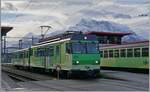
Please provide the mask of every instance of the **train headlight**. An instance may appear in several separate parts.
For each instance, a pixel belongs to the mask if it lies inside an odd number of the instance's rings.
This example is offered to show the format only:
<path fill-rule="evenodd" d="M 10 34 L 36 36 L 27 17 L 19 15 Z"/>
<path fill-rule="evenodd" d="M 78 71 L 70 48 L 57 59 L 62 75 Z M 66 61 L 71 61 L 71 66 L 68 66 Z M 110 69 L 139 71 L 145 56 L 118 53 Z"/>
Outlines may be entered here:
<path fill-rule="evenodd" d="M 96 61 L 94 62 L 98 64 L 100 62 Z"/>
<path fill-rule="evenodd" d="M 76 61 L 77 64 L 79 64 L 79 61 Z"/>

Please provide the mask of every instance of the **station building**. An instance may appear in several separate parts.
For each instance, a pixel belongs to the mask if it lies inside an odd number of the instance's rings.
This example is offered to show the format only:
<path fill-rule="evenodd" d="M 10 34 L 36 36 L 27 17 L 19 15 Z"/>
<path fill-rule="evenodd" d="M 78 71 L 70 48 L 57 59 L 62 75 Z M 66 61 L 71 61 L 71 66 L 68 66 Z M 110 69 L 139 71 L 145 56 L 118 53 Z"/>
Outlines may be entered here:
<path fill-rule="evenodd" d="M 94 32 L 89 32 L 85 34 L 93 34 L 97 36 L 99 43 L 103 45 L 104 44 L 121 44 L 122 42 L 122 37 L 124 37 L 124 36 L 132 34 L 133 33 L 119 32 L 96 32 L 92 31 Z"/>

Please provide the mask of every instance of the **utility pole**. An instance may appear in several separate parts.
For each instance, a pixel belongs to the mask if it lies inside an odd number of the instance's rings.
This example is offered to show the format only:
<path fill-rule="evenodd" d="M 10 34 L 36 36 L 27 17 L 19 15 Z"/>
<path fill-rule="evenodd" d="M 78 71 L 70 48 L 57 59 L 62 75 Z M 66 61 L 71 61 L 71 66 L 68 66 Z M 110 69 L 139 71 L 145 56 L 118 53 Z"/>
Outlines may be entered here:
<path fill-rule="evenodd" d="M 22 40 L 19 40 L 19 49 L 23 48 L 22 47 Z"/>
<path fill-rule="evenodd" d="M 1 35 L 1 54 L 3 54 L 3 37 Z"/>
<path fill-rule="evenodd" d="M 34 43 L 34 37 L 32 35 L 32 46 Z"/>
<path fill-rule="evenodd" d="M 53 28 L 51 26 L 43 25 L 44 26 L 40 26 L 41 30 L 41 36 L 43 40 L 44 38 L 44 37 L 50 28 Z M 44 33 L 44 28 L 47 28 L 45 31 Z"/>
<path fill-rule="evenodd" d="M 4 35 L 4 41 L 3 39 L 4 43 L 4 48 L 3 51 L 4 49 L 3 53 L 5 54 L 6 46 L 6 37 Z"/>

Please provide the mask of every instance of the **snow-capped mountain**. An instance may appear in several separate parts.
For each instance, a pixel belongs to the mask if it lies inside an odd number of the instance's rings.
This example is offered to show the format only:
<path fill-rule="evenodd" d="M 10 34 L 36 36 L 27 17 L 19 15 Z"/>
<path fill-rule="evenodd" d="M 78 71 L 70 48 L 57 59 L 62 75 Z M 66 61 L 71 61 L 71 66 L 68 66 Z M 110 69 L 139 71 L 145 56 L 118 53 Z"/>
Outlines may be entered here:
<path fill-rule="evenodd" d="M 86 19 L 82 19 L 81 21 L 74 26 L 69 28 L 69 30 L 78 31 L 94 31 L 109 32 L 133 32 L 129 29 L 130 28 L 124 25 L 113 22 L 107 21 L 101 21 L 91 20 L 93 19 L 90 20 Z"/>
<path fill-rule="evenodd" d="M 67 30 L 75 31 L 79 31 L 86 32 L 90 31 L 105 32 L 123 32 L 128 33 L 132 33 L 134 34 L 123 37 L 123 41 L 126 42 L 126 41 L 130 42 L 137 41 L 145 40 L 145 39 L 139 36 L 128 27 L 128 26 L 121 24 L 109 21 L 102 21 L 92 20 L 86 19 L 82 19 L 81 21 L 74 26 L 71 27 Z"/>

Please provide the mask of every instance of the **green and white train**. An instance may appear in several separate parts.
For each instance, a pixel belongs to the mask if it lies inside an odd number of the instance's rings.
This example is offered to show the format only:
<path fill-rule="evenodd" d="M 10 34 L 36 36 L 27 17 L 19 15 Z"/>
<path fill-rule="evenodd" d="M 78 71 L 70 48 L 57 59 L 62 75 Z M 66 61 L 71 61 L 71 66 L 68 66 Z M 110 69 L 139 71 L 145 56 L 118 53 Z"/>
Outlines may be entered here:
<path fill-rule="evenodd" d="M 48 40 L 49 41 L 42 42 L 36 45 L 29 48 L 18 50 L 12 53 L 13 55 L 12 62 L 14 66 L 24 68 L 31 68 L 29 69 L 35 68 L 39 68 L 51 71 L 52 72 L 60 71 L 60 73 L 69 74 L 75 73 L 83 74 L 83 72 L 91 75 L 94 76 L 100 73 L 100 59 L 99 48 L 97 38 L 95 35 L 88 35 L 80 33 L 69 33 L 68 35 L 64 34 L 60 36 L 59 35 Z"/>
<path fill-rule="evenodd" d="M 100 48 L 101 58 L 101 62 L 100 66 L 106 68 L 123 69 L 133 69 L 137 70 L 140 69 L 149 70 L 149 41 L 146 41 L 142 42 L 132 43 L 128 44 L 116 45 L 101 46 Z"/>

